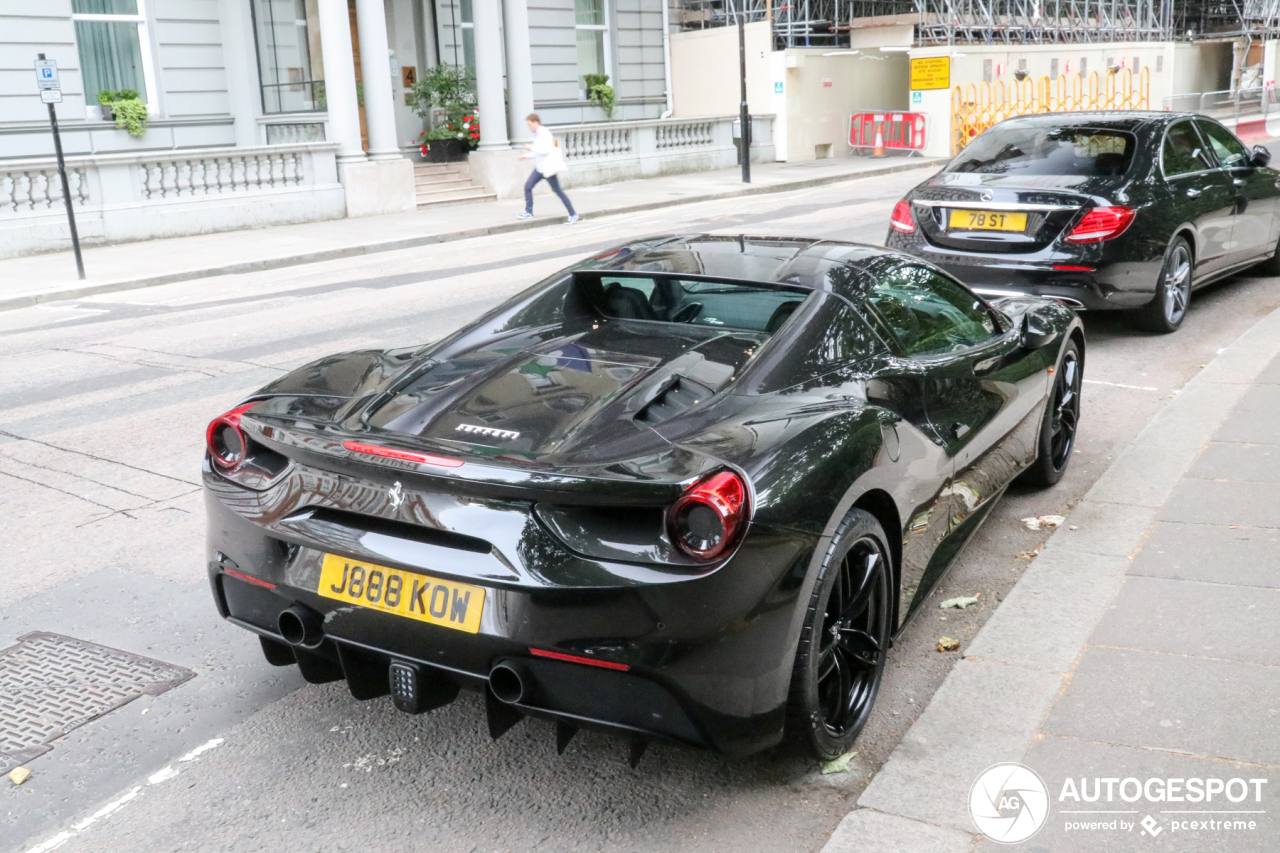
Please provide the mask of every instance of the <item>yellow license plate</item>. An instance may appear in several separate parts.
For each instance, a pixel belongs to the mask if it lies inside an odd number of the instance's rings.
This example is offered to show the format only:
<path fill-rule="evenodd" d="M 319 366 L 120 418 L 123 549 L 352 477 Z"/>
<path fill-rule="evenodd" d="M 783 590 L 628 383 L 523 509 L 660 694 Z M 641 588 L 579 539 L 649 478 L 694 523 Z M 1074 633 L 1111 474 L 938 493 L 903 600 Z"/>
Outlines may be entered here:
<path fill-rule="evenodd" d="M 357 561 L 330 554 L 325 554 L 317 593 L 324 597 L 474 634 L 478 633 L 485 595 L 484 588 L 439 579 L 416 573 Z"/>
<path fill-rule="evenodd" d="M 1024 231 L 1026 227 L 1027 213 L 1020 213 L 966 210 L 951 210 L 950 215 L 950 230 L 987 230 L 1010 231 Z"/>

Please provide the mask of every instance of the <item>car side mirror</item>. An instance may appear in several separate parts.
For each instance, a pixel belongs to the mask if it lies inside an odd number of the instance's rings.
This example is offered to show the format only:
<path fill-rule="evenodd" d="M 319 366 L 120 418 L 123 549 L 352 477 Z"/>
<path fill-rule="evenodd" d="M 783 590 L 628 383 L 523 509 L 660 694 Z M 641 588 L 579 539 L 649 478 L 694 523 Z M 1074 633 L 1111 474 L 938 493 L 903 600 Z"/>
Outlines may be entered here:
<path fill-rule="evenodd" d="M 1058 336 L 1057 331 L 1053 329 L 1045 319 L 1040 317 L 1032 310 L 1024 314 L 1022 319 L 1020 337 L 1020 345 L 1025 349 L 1031 351 L 1043 348 L 1054 342 Z"/>
<path fill-rule="evenodd" d="M 1265 146 L 1259 145 L 1255 145 L 1252 149 L 1252 155 L 1250 161 L 1250 165 L 1255 168 L 1261 168 L 1265 167 L 1269 164 L 1271 157 L 1269 150 Z"/>

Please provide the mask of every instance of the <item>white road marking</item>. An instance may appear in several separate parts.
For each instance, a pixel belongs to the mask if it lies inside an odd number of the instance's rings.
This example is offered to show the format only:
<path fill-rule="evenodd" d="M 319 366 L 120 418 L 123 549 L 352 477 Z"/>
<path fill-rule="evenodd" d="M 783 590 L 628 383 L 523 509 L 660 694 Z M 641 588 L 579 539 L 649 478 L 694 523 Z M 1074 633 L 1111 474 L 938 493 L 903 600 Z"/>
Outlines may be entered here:
<path fill-rule="evenodd" d="M 111 814 L 138 797 L 143 790 L 143 786 L 137 786 L 108 803 L 94 813 L 72 825 L 70 829 L 61 831 L 35 847 L 29 849 L 26 853 L 47 853 L 60 846 L 101 819 Z M 179 762 L 188 762 L 196 759 L 202 754 L 224 743 L 224 738 L 214 738 L 190 751 L 178 759 Z M 148 777 L 148 785 L 158 785 L 177 777 L 181 772 L 174 769 L 172 765 L 168 765 Z"/>
<path fill-rule="evenodd" d="M 1114 387 L 1125 388 L 1137 390 L 1152 391 L 1160 390 L 1158 388 L 1145 386 L 1139 386 L 1096 380 L 1084 379 L 1083 382 L 1087 384 L 1097 384 L 1106 385 Z"/>

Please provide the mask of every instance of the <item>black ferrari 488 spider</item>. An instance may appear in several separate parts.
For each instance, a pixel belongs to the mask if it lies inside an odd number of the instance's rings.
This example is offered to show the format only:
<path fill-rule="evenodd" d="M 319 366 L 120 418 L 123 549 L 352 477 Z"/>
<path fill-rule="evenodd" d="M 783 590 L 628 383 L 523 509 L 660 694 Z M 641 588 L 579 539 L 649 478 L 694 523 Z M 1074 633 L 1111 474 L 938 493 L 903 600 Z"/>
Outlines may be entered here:
<path fill-rule="evenodd" d="M 345 679 L 356 699 L 390 695 L 397 708 L 416 714 L 451 702 L 463 687 L 481 692 L 494 738 L 528 714 L 554 720 L 560 750 L 581 726 L 602 727 L 630 738 L 633 763 L 655 737 L 742 755 L 779 743 L 789 721 L 824 758 L 845 752 L 868 718 L 892 642 L 1015 476 L 1049 486 L 1061 477 L 1070 460 L 1080 408 L 1084 337 L 1074 312 L 1055 301 L 1027 296 L 989 304 L 926 261 L 884 249 L 830 241 L 694 235 L 645 239 L 590 258 L 534 286 L 443 340 L 419 347 L 342 353 L 299 368 L 244 400 L 209 424 L 203 474 L 208 516 L 208 570 L 222 616 L 258 635 L 269 663 L 298 666 L 311 683 Z"/>

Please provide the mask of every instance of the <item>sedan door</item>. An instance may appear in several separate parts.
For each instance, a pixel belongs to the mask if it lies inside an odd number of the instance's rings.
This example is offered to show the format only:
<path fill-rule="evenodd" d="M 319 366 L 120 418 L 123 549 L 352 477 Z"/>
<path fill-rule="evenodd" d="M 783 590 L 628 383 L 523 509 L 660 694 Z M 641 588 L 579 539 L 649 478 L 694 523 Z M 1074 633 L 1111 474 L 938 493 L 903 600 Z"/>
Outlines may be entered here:
<path fill-rule="evenodd" d="M 1276 249 L 1277 195 L 1276 179 L 1280 174 L 1273 169 L 1251 166 L 1251 155 L 1246 147 L 1235 135 L 1215 121 L 1199 116 L 1195 122 L 1231 180 L 1236 199 L 1232 240 L 1228 260 L 1232 264 L 1268 257 Z"/>
<path fill-rule="evenodd" d="M 948 533 L 954 533 L 1003 489 L 1036 456 L 1040 406 L 1048 386 L 1042 363 L 1021 350 L 1017 329 L 1002 327 L 1002 320 L 979 297 L 946 275 L 928 266 L 893 259 L 876 270 L 867 303 L 889 329 L 904 356 L 912 360 L 921 372 L 925 414 L 950 463 L 952 477 L 939 510 L 948 513 Z M 919 581 L 912 606 L 918 606 L 949 561 L 934 560 Z"/>
<path fill-rule="evenodd" d="M 1189 118 L 1175 122 L 1167 129 L 1162 148 L 1162 168 L 1170 198 L 1169 223 L 1171 227 L 1186 221 L 1194 223 L 1198 236 L 1195 248 L 1197 277 L 1220 270 L 1231 263 L 1232 236 L 1237 192 L 1230 175 L 1221 168 Z"/>

